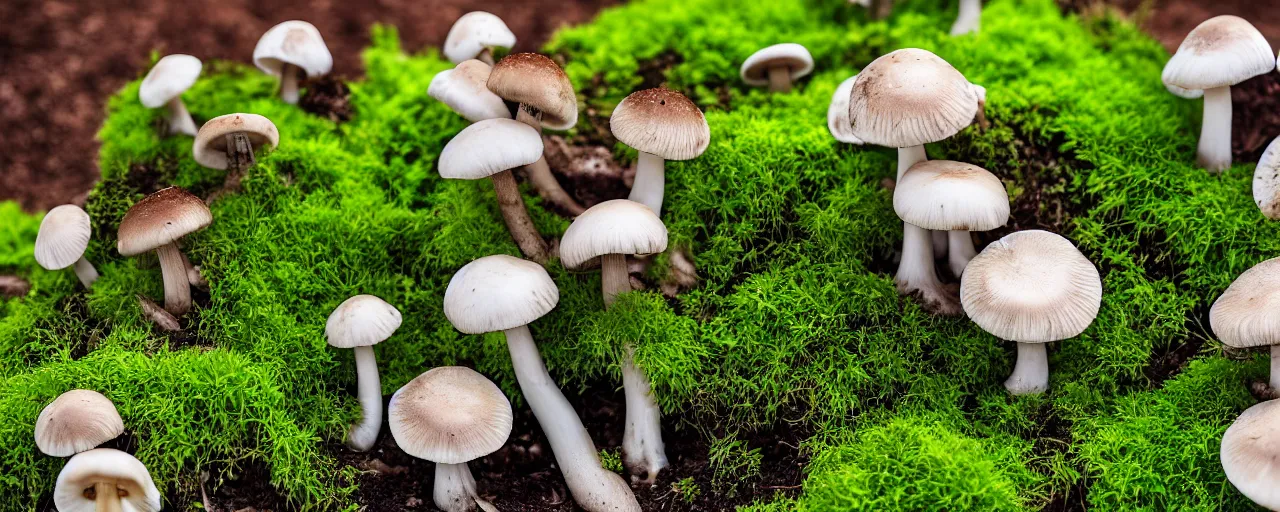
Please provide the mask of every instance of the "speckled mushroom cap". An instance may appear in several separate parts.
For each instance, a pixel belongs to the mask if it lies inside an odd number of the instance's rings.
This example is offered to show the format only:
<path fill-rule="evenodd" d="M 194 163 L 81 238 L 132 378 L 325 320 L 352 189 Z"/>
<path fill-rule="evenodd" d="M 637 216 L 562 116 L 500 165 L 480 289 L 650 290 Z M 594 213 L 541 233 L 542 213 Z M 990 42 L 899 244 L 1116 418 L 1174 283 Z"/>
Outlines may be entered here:
<path fill-rule="evenodd" d="M 1254 172 L 1252 190 L 1254 199 L 1264 216 L 1273 220 L 1280 220 L 1280 137 L 1270 143 L 1260 160 Z"/>
<path fill-rule="evenodd" d="M 681 93 L 663 88 L 653 88 L 632 93 L 616 106 L 610 118 L 610 127 L 613 134 L 618 140 L 637 150 L 653 154 L 667 160 L 689 160 L 702 154 L 709 145 L 710 137 L 709 126 L 703 114 L 696 105 Z"/>
<path fill-rule="evenodd" d="M 764 86 L 769 84 L 769 69 L 776 67 L 786 67 L 789 71 L 790 79 L 794 81 L 811 73 L 814 67 L 814 63 L 810 53 L 803 45 L 792 43 L 784 43 L 770 46 L 757 51 L 744 61 L 740 69 L 740 75 L 744 82 L 753 86 Z"/>
<path fill-rule="evenodd" d="M 1098 270 L 1070 241 L 1056 234 L 1038 230 L 1029 230 L 1010 234 L 988 246 L 967 265 L 961 280 L 961 303 L 966 314 L 984 330 L 1002 339 L 1023 343 L 1044 343 L 1073 337 L 1084 331 L 1096 317 L 1100 307 L 1102 286 Z"/>
<path fill-rule="evenodd" d="M 1202 90 L 1234 85 L 1256 76 L 1268 73 L 1276 69 L 1276 59 L 1266 38 L 1249 22 L 1239 17 L 1223 14 L 1207 20 L 1199 25 L 1188 34 L 1173 57 L 1168 61 L 1162 73 L 1163 83 L 1187 90 Z"/>
<path fill-rule="evenodd" d="M 1262 262 L 1243 272 L 1212 305 L 1210 312 L 1210 323 L 1213 331 L 1224 344 L 1237 348 L 1247 348 L 1280 344 L 1280 258 L 1274 258 Z"/>
<path fill-rule="evenodd" d="M 507 330 L 530 324 L 556 307 L 559 299 L 558 288 L 545 269 L 536 263 L 506 255 L 493 255 L 477 259 L 460 268 L 451 279 L 444 296 L 444 313 L 449 320 L 461 333 L 478 334 Z"/>
<path fill-rule="evenodd" d="M 433 77 L 428 88 L 428 95 L 449 106 L 452 110 L 473 123 L 487 119 L 504 118 L 511 118 L 511 114 L 503 100 L 488 89 L 486 84 L 492 68 L 483 62 L 474 59 L 462 62 L 453 69 L 440 72 Z"/>
<path fill-rule="evenodd" d="M 80 207 L 73 205 L 61 205 L 50 210 L 42 219 L 36 241 L 34 255 L 37 262 L 44 268 L 50 270 L 62 269 L 72 265 L 83 256 L 91 235 L 91 221 L 89 215 Z"/>
<path fill-rule="evenodd" d="M 895 187 L 893 204 L 896 212 L 903 221 L 930 230 L 988 231 L 1006 225 L 1010 212 L 1009 199 L 1002 182 L 989 171 L 971 164 L 945 160 L 931 160 L 918 163 L 905 172 Z"/>
<path fill-rule="evenodd" d="M 111 400 L 96 391 L 77 389 L 62 393 L 43 409 L 37 418 L 34 431 L 36 444 L 40 451 L 53 457 L 66 457 L 88 450 L 117 437 L 125 431 L 123 421 Z"/>
<path fill-rule="evenodd" d="M 199 129 L 193 144 L 193 158 L 201 165 L 208 168 L 224 170 L 229 166 L 225 151 L 227 146 L 226 135 L 240 131 L 247 135 L 255 151 L 264 145 L 271 149 L 279 144 L 279 133 L 275 125 L 267 118 L 257 114 L 241 113 L 234 113 L 216 117 L 208 121 Z"/>
<path fill-rule="evenodd" d="M 146 108 L 157 108 L 164 105 L 174 98 L 179 96 L 194 84 L 202 71 L 202 62 L 194 56 L 181 54 L 176 54 L 163 57 L 153 66 L 143 80 L 139 88 L 139 100 Z"/>
<path fill-rule="evenodd" d="M 212 221 L 212 214 L 203 201 L 183 189 L 176 187 L 169 187 L 147 196 L 130 208 L 118 228 L 118 252 L 124 256 L 132 256 L 146 252 L 176 241 L 189 234 L 207 227 Z"/>
<path fill-rule="evenodd" d="M 1280 510 L 1280 457 L 1280 400 L 1269 400 L 1255 405 L 1245 410 L 1225 432 L 1222 439 L 1220 453 L 1223 468 L 1229 481 L 1243 494 L 1257 504 L 1270 510 Z"/>
<path fill-rule="evenodd" d="M 628 255 L 660 253 L 666 249 L 668 240 L 665 226 L 656 214 L 644 204 L 624 199 L 617 199 L 603 202 L 591 207 L 577 217 L 565 232 L 561 240 L 560 253 L 562 263 L 569 268 L 579 267 L 593 258 L 608 254 L 624 254 Z"/>
<path fill-rule="evenodd" d="M 828 128 L 833 137 L 839 142 L 860 145 L 865 143 L 853 133 L 849 115 L 849 103 L 854 83 L 858 79 L 856 74 L 841 83 L 833 94 L 827 113 Z"/>
<path fill-rule="evenodd" d="M 468 368 L 455 366 L 433 368 L 413 379 L 395 393 L 390 401 L 388 413 L 389 426 L 397 445 L 412 456 L 438 463 L 461 464 L 493 453 L 504 445 L 511 431 L 513 420 L 512 408 L 507 398 L 497 386 L 484 376 Z"/>
<path fill-rule="evenodd" d="M 542 111 L 542 123 L 545 128 L 556 130 L 568 130 L 577 123 L 578 113 L 577 99 L 571 83 L 561 68 L 547 56 L 531 53 L 516 53 L 505 57 L 495 64 L 487 82 L 488 88 L 498 96 L 508 101 L 523 104 Z"/>
<path fill-rule="evenodd" d="M 253 62 L 262 72 L 279 77 L 284 64 L 289 64 L 302 69 L 309 78 L 328 74 L 332 67 L 332 57 L 318 29 L 313 25 L 305 21 L 293 20 L 281 23 L 268 30 L 259 40 L 253 54 Z"/>
<path fill-rule="evenodd" d="M 543 146 L 541 136 L 535 129 L 523 123 L 510 119 L 489 119 L 477 122 L 460 131 L 442 150 L 437 168 L 441 176 L 448 179 L 482 179 L 503 171 L 537 162 L 543 156 Z"/>
<path fill-rule="evenodd" d="M 476 58 L 485 48 L 501 48 L 508 49 L 515 45 L 516 37 L 500 17 L 487 12 L 475 11 L 463 15 L 452 26 L 446 38 L 443 49 L 444 56 L 454 63 Z"/>
<path fill-rule="evenodd" d="M 376 345 L 393 335 L 402 323 L 401 313 L 392 305 L 373 295 L 356 295 L 344 301 L 331 313 L 326 323 L 325 333 L 328 344 L 337 348 L 351 348 Z"/>
<path fill-rule="evenodd" d="M 849 114 L 853 134 L 865 142 L 882 146 L 899 148 L 916 146 L 939 141 L 953 136 L 974 121 L 980 99 L 978 90 L 947 62 L 930 52 L 919 49 L 901 49 L 879 57 L 858 74 L 850 97 Z"/>
<path fill-rule="evenodd" d="M 95 500 L 84 490 L 98 483 L 110 483 L 116 485 L 119 490 L 124 512 L 155 512 L 161 509 L 161 497 L 146 467 L 133 456 L 121 451 L 107 448 L 99 448 L 78 454 L 71 458 L 59 474 L 54 491 L 54 504 L 59 512 L 93 512 L 97 510 Z"/>

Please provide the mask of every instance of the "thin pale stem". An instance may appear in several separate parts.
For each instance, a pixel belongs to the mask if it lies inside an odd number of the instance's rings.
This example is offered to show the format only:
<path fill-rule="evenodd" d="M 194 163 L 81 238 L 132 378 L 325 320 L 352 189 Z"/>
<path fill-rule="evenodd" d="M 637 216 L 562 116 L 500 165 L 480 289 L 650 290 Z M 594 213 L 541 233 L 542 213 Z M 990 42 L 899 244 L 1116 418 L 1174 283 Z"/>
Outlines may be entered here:
<path fill-rule="evenodd" d="M 570 196 L 561 186 L 552 173 L 545 159 L 541 158 L 536 162 L 526 167 L 531 183 L 543 199 L 559 206 L 575 217 L 586 210 Z M 541 112 L 521 104 L 517 112 L 516 120 L 535 128 L 540 134 L 542 130 Z"/>
<path fill-rule="evenodd" d="M 603 299 L 606 309 L 611 307 L 619 294 L 627 292 L 631 290 L 629 273 L 627 267 L 625 254 L 606 254 L 601 257 L 602 293 Z"/>
<path fill-rule="evenodd" d="M 539 263 L 544 263 L 548 257 L 548 248 L 529 215 L 513 175 L 508 169 L 490 176 L 495 192 L 501 213 L 510 233 L 523 253 L 530 259 Z"/>
<path fill-rule="evenodd" d="M 96 512 L 123 512 L 123 506 L 119 489 L 114 483 L 99 482 L 94 485 L 95 501 L 95 508 Z"/>
<path fill-rule="evenodd" d="M 477 56 L 476 58 L 481 61 L 490 66 L 493 66 L 495 62 L 492 53 L 492 49 L 489 47 L 485 47 Z"/>
<path fill-rule="evenodd" d="M 356 451 L 369 451 L 375 443 L 381 428 L 383 405 L 379 374 L 374 351 L 372 346 L 359 346 L 354 348 L 354 353 L 358 384 L 358 397 L 362 410 L 362 420 L 358 423 L 351 426 L 348 437 L 347 443 L 350 448 Z"/>
<path fill-rule="evenodd" d="M 82 256 L 74 263 L 74 271 L 82 284 L 87 289 L 91 288 L 93 283 L 98 279 L 99 275 L 94 266 Z"/>
<path fill-rule="evenodd" d="M 281 69 L 281 85 L 280 94 L 283 101 L 289 104 L 296 104 L 299 99 L 299 92 L 298 83 L 302 70 L 295 66 L 285 63 Z"/>
<path fill-rule="evenodd" d="M 948 252 L 949 262 L 950 268 L 954 276 L 958 278 L 962 276 L 964 270 L 967 265 L 976 255 L 976 250 L 970 232 L 953 230 L 948 232 L 949 247 Z"/>
<path fill-rule="evenodd" d="M 628 198 L 629 200 L 645 204 L 656 214 L 661 215 L 661 208 L 664 200 L 665 174 L 664 168 L 665 162 L 663 158 L 651 153 L 639 151 L 635 179 Z"/>
<path fill-rule="evenodd" d="M 1230 167 L 1232 162 L 1231 143 L 1232 108 L 1230 86 L 1204 90 L 1204 111 L 1201 134 L 1198 147 L 1198 163 L 1210 172 L 1220 172 Z"/>
<path fill-rule="evenodd" d="M 897 180 L 901 180 L 903 175 L 909 168 L 917 163 L 928 160 L 927 154 L 923 145 L 901 148 L 898 149 L 898 157 Z"/>
<path fill-rule="evenodd" d="M 787 93 L 791 91 L 792 85 L 789 68 L 785 66 L 775 66 L 768 69 L 768 76 L 770 91 L 776 93 Z"/>
<path fill-rule="evenodd" d="M 483 500 L 479 498 L 475 481 L 467 463 L 454 464 L 436 463 L 433 493 L 433 501 L 439 509 L 445 512 L 473 512 Z"/>
<path fill-rule="evenodd" d="M 1048 389 L 1049 371 L 1047 352 L 1047 344 L 1041 343 L 1017 343 L 1017 359 L 1014 370 L 1005 383 L 1006 388 L 1012 395 L 1024 395 L 1039 394 L 1044 392 Z"/>
<path fill-rule="evenodd" d="M 192 117 L 185 106 L 180 96 L 176 96 L 167 103 L 167 110 L 166 119 L 169 134 L 183 134 L 195 137 L 198 130 Z"/>
<path fill-rule="evenodd" d="M 163 277 L 165 296 L 164 308 L 176 317 L 184 316 L 190 309 L 191 305 L 190 285 L 187 278 L 185 265 L 176 243 L 169 243 L 156 249 Z"/>

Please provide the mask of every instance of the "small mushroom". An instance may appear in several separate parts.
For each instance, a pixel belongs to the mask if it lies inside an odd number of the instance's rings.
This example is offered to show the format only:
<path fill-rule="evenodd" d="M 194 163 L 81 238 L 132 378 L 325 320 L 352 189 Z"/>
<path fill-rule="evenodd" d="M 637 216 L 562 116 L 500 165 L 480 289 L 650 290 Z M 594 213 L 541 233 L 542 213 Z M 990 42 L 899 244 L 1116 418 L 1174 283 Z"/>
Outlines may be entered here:
<path fill-rule="evenodd" d="M 1277 483 L 1277 477 L 1280 473 L 1280 400 L 1270 400 L 1252 406 L 1245 410 L 1225 432 L 1221 442 L 1220 457 L 1223 469 L 1229 481 L 1245 496 L 1261 507 L 1271 510 L 1280 510 L 1280 487 Z"/>
<path fill-rule="evenodd" d="M 516 37 L 500 17 L 487 12 L 475 11 L 463 15 L 454 23 L 446 37 L 443 53 L 447 59 L 456 64 L 471 59 L 477 59 L 490 66 L 494 65 L 493 48 L 509 49 L 516 44 Z"/>
<path fill-rule="evenodd" d="M 511 114 L 503 100 L 488 89 L 486 84 L 491 72 L 491 66 L 475 59 L 461 62 L 453 69 L 440 72 L 433 77 L 428 88 L 428 94 L 433 98 L 449 106 L 452 110 L 473 123 L 488 119 L 502 118 L 511 119 Z"/>
<path fill-rule="evenodd" d="M 926 229 L 949 233 L 949 263 L 953 275 L 960 277 L 968 263 L 977 254 L 969 231 L 989 231 L 1007 224 L 1010 212 L 1009 198 L 1001 181 L 987 170 L 970 164 L 945 160 L 926 160 L 911 167 L 898 182 L 894 192 L 894 209 L 903 221 Z"/>
<path fill-rule="evenodd" d="M 224 190 L 236 190 L 245 172 L 256 164 L 255 151 L 261 147 L 274 148 L 279 144 L 279 133 L 275 125 L 267 118 L 256 114 L 242 113 L 235 113 L 216 117 L 205 123 L 198 132 L 193 144 L 193 158 L 201 165 L 208 168 L 229 171 L 225 179 Z"/>
<path fill-rule="evenodd" d="M 54 491 L 54 503 L 59 512 L 155 512 L 161 509 L 161 496 L 145 466 L 130 454 L 115 449 L 99 448 L 77 454 L 68 461 L 58 476 Z"/>
<path fill-rule="evenodd" d="M 385 340 L 395 333 L 402 321 L 401 313 L 394 307 L 376 296 L 368 295 L 357 295 L 346 300 L 337 307 L 328 318 L 325 331 L 328 344 L 336 348 L 353 349 L 357 375 L 358 397 L 362 410 L 362 421 L 350 427 L 347 443 L 350 448 L 357 451 L 367 451 L 373 447 L 381 428 L 383 400 L 376 359 L 373 346 Z"/>
<path fill-rule="evenodd" d="M 74 265 L 74 272 L 85 288 L 90 288 L 99 275 L 94 266 L 83 257 L 91 235 L 91 223 L 88 214 L 76 205 L 62 205 L 52 209 L 42 219 L 35 245 L 35 258 L 42 267 L 48 270 L 61 270 Z"/>
<path fill-rule="evenodd" d="M 55 457 L 68 457 L 94 448 L 121 435 L 124 431 L 123 421 L 113 403 L 100 393 L 91 390 L 75 389 L 61 394 L 43 409 L 37 419 L 34 430 L 36 444 L 42 453 Z"/>
<path fill-rule="evenodd" d="M 849 119 L 849 101 L 857 76 L 856 74 L 841 83 L 833 94 L 827 113 L 828 127 L 829 131 L 837 141 L 850 144 L 863 145 L 863 141 L 853 134 L 851 123 Z"/>
<path fill-rule="evenodd" d="M 147 196 L 129 209 L 119 226 L 117 250 L 123 256 L 133 256 L 152 250 L 156 251 L 163 275 L 165 294 L 165 309 L 179 318 L 191 309 L 190 285 L 187 276 L 187 267 L 177 243 L 182 237 L 205 228 L 212 222 L 211 212 L 202 201 L 181 188 L 169 187 Z"/>
<path fill-rule="evenodd" d="M 957 18 L 951 29 L 950 33 L 953 37 L 978 32 L 980 27 L 981 10 L 982 10 L 981 0 L 959 0 L 959 13 Z"/>
<path fill-rule="evenodd" d="M 1166 87 L 1173 86 L 1186 91 L 1203 91 L 1204 111 L 1197 162 L 1211 172 L 1218 172 L 1230 167 L 1232 162 L 1231 143 L 1232 108 L 1230 87 L 1253 77 L 1272 72 L 1278 64 L 1265 37 L 1249 22 L 1236 16 L 1222 15 L 1203 22 L 1189 33 L 1163 70 L 1162 79 Z"/>
<path fill-rule="evenodd" d="M 288 104 L 296 104 L 299 98 L 298 82 L 304 73 L 308 79 L 326 75 L 331 71 L 333 59 L 318 29 L 313 25 L 305 21 L 294 20 L 281 23 L 271 28 L 260 38 L 253 52 L 253 62 L 263 72 L 281 79 L 280 97 Z"/>
<path fill-rule="evenodd" d="M 511 404 L 501 390 L 487 378 L 471 369 L 463 367 L 437 367 L 419 375 L 396 392 L 391 399 L 388 412 L 390 430 L 398 446 L 411 456 L 434 462 L 436 466 L 433 495 L 436 506 L 446 512 L 470 512 L 478 507 L 484 510 L 496 512 L 496 507 L 479 497 L 468 462 L 497 451 L 504 445 L 511 432 L 513 420 Z"/>
<path fill-rule="evenodd" d="M 793 43 L 782 43 L 763 48 L 752 55 L 741 65 L 740 76 L 744 82 L 752 86 L 769 86 L 771 93 L 789 93 L 795 81 L 811 73 L 814 67 L 812 56 L 804 46 Z"/>
<path fill-rule="evenodd" d="M 1277 138 L 1268 146 L 1255 169 L 1252 188 L 1253 198 L 1265 217 L 1274 220 L 1280 220 L 1280 138 Z"/>
<path fill-rule="evenodd" d="M 1240 349 L 1270 346 L 1271 358 L 1269 383 L 1272 389 L 1280 389 L 1280 327 L 1275 322 L 1280 316 L 1280 258 L 1273 258 L 1260 263 L 1242 273 L 1213 304 L 1210 310 L 1210 322 L 1212 330 L 1225 345 Z"/>
<path fill-rule="evenodd" d="M 139 89 L 139 99 L 144 106 L 152 109 L 167 106 L 165 117 L 168 133 L 195 136 L 197 131 L 196 125 L 181 98 L 181 94 L 194 85 L 202 70 L 202 62 L 194 56 L 179 54 L 164 56 L 156 63 L 143 80 Z"/>
<path fill-rule="evenodd" d="M 632 93 L 616 106 L 610 118 L 610 128 L 616 139 L 639 151 L 635 179 L 628 199 L 646 205 L 655 213 L 661 213 L 665 187 L 664 160 L 690 160 L 702 154 L 708 147 L 710 140 L 709 126 L 703 114 L 694 103 L 682 94 L 665 88 L 653 88 Z"/>
<path fill-rule="evenodd" d="M 1097 268 L 1068 240 L 1056 234 L 1037 229 L 1012 233 L 991 244 L 973 259 L 966 268 L 962 278 L 960 295 L 965 313 L 982 329 L 1002 339 L 1017 342 L 1018 353 L 1016 366 L 1004 386 L 1014 395 L 1040 394 L 1047 390 L 1049 373 L 1046 344 L 1076 336 L 1085 330 L 1097 316 L 1101 304 L 1102 284 Z"/>

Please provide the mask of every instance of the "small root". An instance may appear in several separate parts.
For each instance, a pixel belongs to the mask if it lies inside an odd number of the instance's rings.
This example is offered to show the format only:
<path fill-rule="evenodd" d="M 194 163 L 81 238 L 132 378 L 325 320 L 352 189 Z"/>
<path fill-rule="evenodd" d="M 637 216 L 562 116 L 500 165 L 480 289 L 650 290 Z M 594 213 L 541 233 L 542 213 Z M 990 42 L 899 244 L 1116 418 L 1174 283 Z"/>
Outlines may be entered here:
<path fill-rule="evenodd" d="M 182 330 L 177 318 L 148 298 L 138 294 L 138 299 L 145 317 L 150 320 L 160 329 L 165 332 L 177 332 Z"/>

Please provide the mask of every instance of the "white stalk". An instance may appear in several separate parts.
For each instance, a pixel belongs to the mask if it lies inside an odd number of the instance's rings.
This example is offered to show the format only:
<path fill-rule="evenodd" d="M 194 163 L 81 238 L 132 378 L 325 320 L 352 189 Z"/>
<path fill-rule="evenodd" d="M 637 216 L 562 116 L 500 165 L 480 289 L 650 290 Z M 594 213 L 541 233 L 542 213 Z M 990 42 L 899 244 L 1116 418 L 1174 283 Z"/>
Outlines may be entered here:
<path fill-rule="evenodd" d="M 445 512 L 472 512 L 479 506 L 483 510 L 495 510 L 493 506 L 478 496 L 475 481 L 470 471 L 467 463 L 456 464 L 436 463 L 433 493 L 433 500 L 437 507 Z"/>
<path fill-rule="evenodd" d="M 123 505 L 118 488 L 114 483 L 100 482 L 94 485 L 95 499 L 95 512 L 123 512 Z"/>
<path fill-rule="evenodd" d="M 634 183 L 627 199 L 644 204 L 660 216 L 664 197 L 665 178 L 664 167 L 665 160 L 657 155 L 640 151 L 636 167 L 636 173 Z"/>
<path fill-rule="evenodd" d="M 281 85 L 280 94 L 283 101 L 289 104 L 296 104 L 299 99 L 299 95 L 298 82 L 300 77 L 301 69 L 290 64 L 284 63 L 281 69 Z"/>
<path fill-rule="evenodd" d="M 897 180 L 900 181 L 903 175 L 909 168 L 917 163 L 928 160 L 924 145 L 910 147 L 902 148 L 898 148 L 898 157 Z"/>
<path fill-rule="evenodd" d="M 477 55 L 477 59 L 492 67 L 495 62 L 493 58 L 492 52 L 492 48 L 486 47 Z"/>
<path fill-rule="evenodd" d="M 1044 393 L 1048 389 L 1049 369 L 1047 354 L 1047 344 L 1041 343 L 1017 343 L 1017 360 L 1012 374 L 1004 383 L 1007 390 L 1014 395 L 1028 395 Z"/>
<path fill-rule="evenodd" d="M 194 137 L 198 130 L 193 119 L 186 108 L 180 96 L 176 96 L 167 103 L 168 110 L 166 116 L 169 129 L 169 134 L 183 134 Z"/>
<path fill-rule="evenodd" d="M 356 346 L 354 350 L 355 361 L 358 383 L 358 397 L 362 410 L 362 421 L 351 426 L 348 436 L 347 444 L 351 449 L 362 452 L 370 450 L 375 443 L 381 428 L 383 403 L 379 377 L 375 354 L 372 346 Z"/>
<path fill-rule="evenodd" d="M 75 262 L 73 269 L 83 286 L 87 289 L 91 288 L 93 283 L 98 279 L 99 275 L 94 266 L 82 256 L 82 257 Z"/>
<path fill-rule="evenodd" d="M 181 317 L 189 311 L 191 305 L 190 284 L 187 278 L 186 267 L 179 249 L 175 243 L 169 243 L 156 249 L 163 276 L 165 295 L 164 308 L 176 317 Z"/>
<path fill-rule="evenodd" d="M 957 230 L 948 231 L 949 248 L 948 253 L 950 269 L 955 277 L 961 277 L 966 266 L 977 254 L 970 232 Z"/>
<path fill-rule="evenodd" d="M 981 8 L 981 0 L 960 0 L 959 5 L 959 13 L 950 33 L 953 37 L 979 31 L 980 26 Z"/>
<path fill-rule="evenodd" d="M 1270 385 L 1273 391 L 1280 391 L 1280 345 L 1272 345 L 1271 348 L 1270 371 Z"/>
<path fill-rule="evenodd" d="M 960 310 L 957 298 L 947 291 L 937 276 L 934 265 L 931 236 L 929 231 L 904 221 L 904 235 L 902 256 L 895 280 L 899 292 L 905 294 L 918 293 L 927 308 L 940 314 L 958 314 Z"/>
<path fill-rule="evenodd" d="M 1202 129 L 1198 147 L 1198 163 L 1210 172 L 1220 172 L 1230 167 L 1232 162 L 1231 146 L 1232 108 L 1230 86 L 1204 90 L 1204 109 Z"/>

